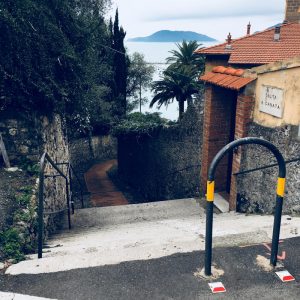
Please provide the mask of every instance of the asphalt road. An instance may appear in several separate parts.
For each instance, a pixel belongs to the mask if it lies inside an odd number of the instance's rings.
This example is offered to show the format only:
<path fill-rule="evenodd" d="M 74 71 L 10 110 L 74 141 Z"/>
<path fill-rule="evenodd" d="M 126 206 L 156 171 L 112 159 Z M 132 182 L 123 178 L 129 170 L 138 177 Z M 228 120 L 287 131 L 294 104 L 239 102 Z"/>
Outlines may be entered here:
<path fill-rule="evenodd" d="M 280 246 L 280 255 L 285 251 L 284 267 L 295 277 L 297 281 L 282 283 L 274 272 L 266 272 L 256 265 L 256 258 L 258 254 L 269 258 L 268 251 L 264 245 L 259 245 L 246 247 L 218 248 L 213 250 L 213 259 L 218 268 L 222 268 L 226 273 L 219 279 L 213 281 L 222 281 L 227 289 L 226 293 L 213 295 L 208 286 L 208 281 L 194 276 L 197 269 L 203 266 L 204 258 L 204 251 L 182 254 L 178 254 L 153 260 L 125 262 L 121 264 L 83 269 L 79 269 L 63 272 L 48 274 L 11 276 L 0 275 L 0 290 L 56 299 L 85 300 L 94 299 L 131 299 L 152 299 L 256 299 L 300 299 L 300 238 L 292 238 L 284 241 Z"/>

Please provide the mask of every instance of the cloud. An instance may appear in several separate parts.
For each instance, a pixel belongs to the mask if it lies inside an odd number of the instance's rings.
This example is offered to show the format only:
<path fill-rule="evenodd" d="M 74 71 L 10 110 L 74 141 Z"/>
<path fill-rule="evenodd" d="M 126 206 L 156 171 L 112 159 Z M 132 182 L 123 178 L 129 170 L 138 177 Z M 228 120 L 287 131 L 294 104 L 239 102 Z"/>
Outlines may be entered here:
<path fill-rule="evenodd" d="M 245 34 L 246 26 L 250 20 L 252 27 L 252 32 L 264 29 L 280 22 L 284 19 L 285 4 L 285 0 L 252 0 L 248 1 L 242 0 L 114 0 L 114 8 L 119 7 L 119 12 L 120 22 L 127 32 L 127 38 L 131 37 L 144 36 L 149 35 L 156 31 L 163 29 L 176 30 L 190 30 L 205 34 L 220 40 L 224 40 L 230 31 L 235 38 Z M 114 17 L 114 12 L 112 9 L 112 14 Z"/>
<path fill-rule="evenodd" d="M 163 4 L 156 6 L 157 10 L 152 8 L 152 15 L 147 14 L 144 20 L 151 21 L 165 21 L 176 20 L 199 19 L 222 18 L 230 18 L 241 17 L 268 16 L 283 15 L 285 2 L 284 0 L 269 0 L 265 1 L 259 0 L 246 1 L 240 0 L 227 0 L 195 1 L 191 0 L 186 2 L 178 1 L 164 0 Z"/>

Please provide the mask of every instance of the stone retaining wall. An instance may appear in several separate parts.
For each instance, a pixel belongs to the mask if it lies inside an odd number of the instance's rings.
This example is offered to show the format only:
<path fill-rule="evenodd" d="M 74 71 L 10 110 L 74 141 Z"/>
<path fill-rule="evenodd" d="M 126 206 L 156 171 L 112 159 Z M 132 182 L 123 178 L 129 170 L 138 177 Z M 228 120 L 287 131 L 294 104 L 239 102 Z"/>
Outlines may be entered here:
<path fill-rule="evenodd" d="M 50 122 L 45 116 L 42 120 L 42 130 L 43 152 L 47 152 L 53 161 L 58 163 L 63 162 L 67 162 L 70 160 L 68 142 L 64 129 L 64 125 L 61 118 L 56 114 Z M 45 204 L 44 209 L 49 212 L 62 210 L 67 208 L 66 191 L 66 182 L 64 178 L 60 177 L 50 178 L 45 178 Z M 60 227 L 63 219 L 63 213 L 55 215 L 45 216 L 45 221 L 47 232 L 55 231 L 57 227 Z M 58 174 L 48 163 L 44 174 Z M 67 175 L 67 167 L 60 164 L 59 168 Z"/>
<path fill-rule="evenodd" d="M 185 114 L 183 119 L 179 125 L 175 125 L 160 130 L 154 134 L 143 136 L 132 135 L 120 136 L 118 139 L 118 157 L 119 173 L 122 179 L 135 189 L 139 190 L 144 197 L 151 201 L 191 197 L 199 195 L 200 181 L 200 155 L 202 148 L 202 132 L 203 108 L 201 103 L 198 107 L 190 106 Z"/>
<path fill-rule="evenodd" d="M 69 157 L 68 142 L 66 136 L 65 127 L 59 115 L 55 115 L 50 118 L 43 116 L 25 116 L 6 113 L 2 113 L 0 117 L 0 128 L 8 155 L 12 166 L 24 168 L 27 166 L 39 163 L 41 155 L 46 151 L 55 162 L 62 162 L 69 161 Z M 65 180 L 59 176 L 55 178 L 49 178 L 45 179 L 45 211 L 56 211 L 66 207 L 66 193 Z M 46 231 L 51 232 L 61 225 L 61 216 L 55 215 L 49 217 L 45 217 Z M 45 172 L 47 174 L 57 174 L 51 167 L 47 165 Z M 11 209 L 10 206 L 5 205 L 5 207 L 0 207 L 0 209 L 5 209 L 7 215 Z M 37 177 L 38 175 L 32 175 Z"/>
<path fill-rule="evenodd" d="M 41 146 L 42 144 L 42 137 L 40 133 L 41 124 L 41 120 L 39 118 L 35 117 L 16 116 L 15 114 L 7 113 L 2 113 L 0 116 L 0 133 L 2 133 L 3 138 L 8 155 L 12 165 L 18 164 L 26 158 L 32 161 L 38 161 L 40 154 L 42 150 Z M 3 159 L 0 157 L 0 161 Z"/>
<path fill-rule="evenodd" d="M 276 185 L 278 174 L 278 167 L 274 167 L 243 175 L 238 176 L 238 209 L 243 212 L 272 213 L 275 205 L 276 191 Z M 253 122 L 249 128 L 249 136 L 261 137 L 275 144 L 280 149 L 286 161 L 295 158 L 300 158 L 300 142 L 297 137 L 297 130 L 296 126 L 287 126 L 275 128 L 269 128 L 261 126 Z M 284 213 L 300 213 L 300 161 L 288 164 L 287 163 L 286 191 L 284 199 L 283 210 Z M 241 171 L 271 164 L 276 162 L 272 154 L 267 150 L 262 147 L 252 146 L 243 147 Z"/>

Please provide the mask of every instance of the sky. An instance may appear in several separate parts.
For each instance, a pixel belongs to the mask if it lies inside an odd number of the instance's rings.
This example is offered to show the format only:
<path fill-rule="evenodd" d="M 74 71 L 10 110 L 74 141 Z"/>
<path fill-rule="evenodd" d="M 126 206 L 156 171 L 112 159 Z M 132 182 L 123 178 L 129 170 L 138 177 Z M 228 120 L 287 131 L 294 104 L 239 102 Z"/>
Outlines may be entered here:
<path fill-rule="evenodd" d="M 120 23 L 127 32 L 127 38 L 146 36 L 163 29 L 193 31 L 207 35 L 220 41 L 224 41 L 230 31 L 234 39 L 245 35 L 248 22 L 252 24 L 251 32 L 262 30 L 283 21 L 284 17 L 285 4 L 285 0 L 184 0 L 112 0 L 113 6 L 111 13 L 118 7 Z"/>

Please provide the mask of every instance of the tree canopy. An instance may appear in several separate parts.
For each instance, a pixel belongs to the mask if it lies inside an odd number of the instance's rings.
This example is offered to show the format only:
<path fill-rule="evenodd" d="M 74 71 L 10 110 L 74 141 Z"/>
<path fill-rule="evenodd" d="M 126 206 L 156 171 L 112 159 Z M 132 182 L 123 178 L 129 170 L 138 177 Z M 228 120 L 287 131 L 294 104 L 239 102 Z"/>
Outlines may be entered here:
<path fill-rule="evenodd" d="M 128 110 L 129 111 L 133 110 L 139 106 L 141 113 L 141 107 L 148 102 L 148 98 L 143 95 L 146 90 L 151 87 L 153 76 L 155 69 L 153 65 L 150 65 L 146 62 L 143 54 L 135 52 L 129 57 L 129 65 L 127 81 Z"/>
<path fill-rule="evenodd" d="M 124 54 L 121 60 L 114 50 L 125 52 L 124 43 L 125 32 L 119 25 L 117 13 L 113 25 L 113 31 L 105 21 L 104 15 L 110 4 L 110 0 L 7 0 L 0 2 L 0 111 L 13 110 L 29 114 L 35 113 L 44 114 L 55 112 L 62 114 L 66 117 L 71 128 L 78 128 L 83 131 L 93 129 L 104 130 L 125 114 L 124 107 L 126 103 L 126 74 L 127 64 Z M 120 78 L 117 74 L 124 74 Z"/>
<path fill-rule="evenodd" d="M 167 63 L 169 63 L 173 64 L 173 68 L 175 66 L 181 67 L 184 66 L 194 67 L 196 69 L 194 74 L 198 75 L 203 72 L 204 64 L 204 60 L 203 56 L 197 55 L 196 56 L 195 51 L 202 45 L 197 42 L 198 41 L 192 41 L 188 42 L 184 40 L 181 44 L 177 43 L 176 44 L 177 50 L 172 50 L 169 52 L 173 55 L 166 59 Z"/>

